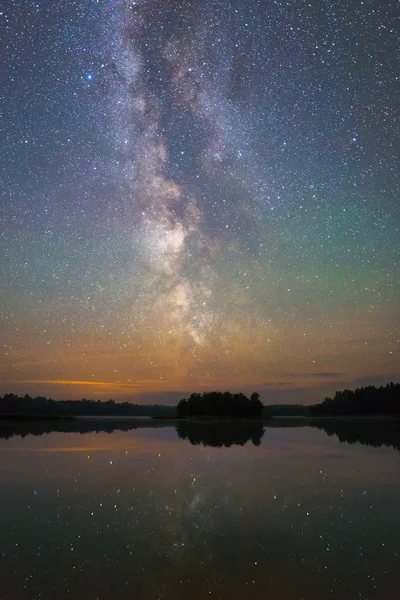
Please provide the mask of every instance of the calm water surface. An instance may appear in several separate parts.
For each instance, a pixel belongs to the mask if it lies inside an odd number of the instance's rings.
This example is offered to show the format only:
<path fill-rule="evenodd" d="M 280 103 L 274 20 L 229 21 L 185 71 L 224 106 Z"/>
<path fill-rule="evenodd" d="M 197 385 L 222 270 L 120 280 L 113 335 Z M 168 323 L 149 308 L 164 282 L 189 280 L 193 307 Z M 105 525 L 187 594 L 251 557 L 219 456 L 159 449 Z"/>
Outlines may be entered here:
<path fill-rule="evenodd" d="M 136 429 L 91 431 L 87 425 L 81 427 L 87 433 L 59 432 L 44 433 L 33 425 L 26 431 L 2 427 L 0 443 L 0 600 L 49 599 L 100 600 L 255 599 L 311 600 L 336 599 L 400 599 L 400 440 L 393 431 L 386 440 L 368 429 L 329 431 L 309 427 L 230 429 L 218 432 L 213 425 L 200 428 L 142 427 Z M 365 443 L 340 443 L 339 438 L 354 442 L 359 439 Z M 43 435 L 18 435 L 28 431 Z M 387 442 L 389 446 L 365 446 Z"/>

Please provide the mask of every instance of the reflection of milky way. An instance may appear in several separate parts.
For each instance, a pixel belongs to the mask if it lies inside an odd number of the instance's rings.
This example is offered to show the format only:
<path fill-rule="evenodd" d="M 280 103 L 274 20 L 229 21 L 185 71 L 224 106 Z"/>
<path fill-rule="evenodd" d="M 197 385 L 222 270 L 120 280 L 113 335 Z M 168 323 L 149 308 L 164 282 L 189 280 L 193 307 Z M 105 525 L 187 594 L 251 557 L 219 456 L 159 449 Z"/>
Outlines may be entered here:
<path fill-rule="evenodd" d="M 62 396 L 122 396 L 210 388 L 254 390 L 293 400 L 292 392 L 305 387 L 303 400 L 317 400 L 338 388 L 366 382 L 375 383 L 398 378 L 399 208 L 396 201 L 398 137 L 394 127 L 395 44 L 390 5 L 372 9 L 368 3 L 326 4 L 233 1 L 119 0 L 73 3 L 61 0 L 57 8 L 15 0 L 6 15 L 7 64 L 0 77 L 5 99 L 5 141 L 2 180 L 6 195 L 1 243 L 4 260 L 1 295 L 2 390 Z"/>

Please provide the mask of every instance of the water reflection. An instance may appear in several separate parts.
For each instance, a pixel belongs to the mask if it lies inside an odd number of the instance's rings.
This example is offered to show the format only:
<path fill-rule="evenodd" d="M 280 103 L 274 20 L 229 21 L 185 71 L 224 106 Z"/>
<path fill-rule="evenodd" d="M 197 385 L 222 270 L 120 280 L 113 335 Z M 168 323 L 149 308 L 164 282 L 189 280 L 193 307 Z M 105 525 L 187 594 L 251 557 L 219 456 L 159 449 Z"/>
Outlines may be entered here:
<path fill-rule="evenodd" d="M 236 423 L 214 423 L 210 424 L 206 423 L 197 423 L 179 422 L 176 428 L 179 437 L 188 441 L 193 445 L 199 445 L 217 447 L 229 447 L 233 445 L 237 445 L 244 446 L 250 439 L 255 447 L 261 445 L 261 439 L 264 433 L 263 422 L 256 422 Z"/>
<path fill-rule="evenodd" d="M 356 442 L 354 433 L 343 422 L 320 426 L 277 427 L 253 422 L 246 428 L 185 423 L 80 420 L 73 423 L 41 423 L 0 425 L 5 438 L 17 434 L 18 439 L 0 440 L 0 514 L 4 516 L 0 530 L 0 600 L 108 600 L 203 600 L 208 597 L 233 600 L 272 599 L 342 600 L 350 598 L 377 599 L 400 598 L 398 558 L 400 486 L 398 452 L 369 449 L 362 445 L 344 446 L 339 440 Z M 388 432 L 388 424 L 376 424 L 376 432 Z"/>
<path fill-rule="evenodd" d="M 279 428 L 315 428 L 326 433 L 329 437 L 336 436 L 340 442 L 352 444 L 357 443 L 378 448 L 384 445 L 400 451 L 400 420 L 351 421 L 319 420 L 307 421 L 303 419 L 273 419 L 267 422 L 225 423 L 197 423 L 156 420 L 148 418 L 118 418 L 110 420 L 101 418 L 95 419 L 83 419 L 69 420 L 20 422 L 0 421 L 0 438 L 7 439 L 17 436 L 24 437 L 29 435 L 38 436 L 57 432 L 62 433 L 102 433 L 125 432 L 139 429 L 175 427 L 178 437 L 189 442 L 193 445 L 200 445 L 221 448 L 236 445 L 243 446 L 250 440 L 254 446 L 259 446 L 265 432 L 268 438 L 268 430 Z"/>
<path fill-rule="evenodd" d="M 342 444 L 344 442 L 351 444 L 357 443 L 378 448 L 382 446 L 392 447 L 400 452 L 400 420 L 398 421 L 350 422 L 332 422 L 314 423 L 313 426 L 323 431 L 329 436 L 336 436 Z"/>
<path fill-rule="evenodd" d="M 24 437 L 29 435 L 38 436 L 57 432 L 60 433 L 78 433 L 82 434 L 103 432 L 112 434 L 115 431 L 129 431 L 141 428 L 154 428 L 172 426 L 168 422 L 153 420 L 149 418 L 133 418 L 111 419 L 111 420 L 100 418 L 82 419 L 77 419 L 30 421 L 0 421 L 0 438 L 7 439 L 17 436 Z"/>

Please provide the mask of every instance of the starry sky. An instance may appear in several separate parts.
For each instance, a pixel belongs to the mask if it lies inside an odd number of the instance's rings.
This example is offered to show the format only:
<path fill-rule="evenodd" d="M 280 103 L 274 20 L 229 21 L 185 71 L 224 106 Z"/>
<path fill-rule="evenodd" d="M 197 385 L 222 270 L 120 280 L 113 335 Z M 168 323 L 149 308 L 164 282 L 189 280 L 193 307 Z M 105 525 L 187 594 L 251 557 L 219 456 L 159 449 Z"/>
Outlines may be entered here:
<path fill-rule="evenodd" d="M 316 402 L 340 388 L 399 380 L 400 318 L 399 262 L 400 234 L 398 111 L 398 7 L 395 1 L 165 0 L 14 0 L 0 13 L 2 36 L 0 84 L 1 106 L 1 188 L 0 391 L 65 398 L 110 398 L 146 403 L 173 403 L 186 392 L 220 389 L 259 391 L 264 402 Z"/>

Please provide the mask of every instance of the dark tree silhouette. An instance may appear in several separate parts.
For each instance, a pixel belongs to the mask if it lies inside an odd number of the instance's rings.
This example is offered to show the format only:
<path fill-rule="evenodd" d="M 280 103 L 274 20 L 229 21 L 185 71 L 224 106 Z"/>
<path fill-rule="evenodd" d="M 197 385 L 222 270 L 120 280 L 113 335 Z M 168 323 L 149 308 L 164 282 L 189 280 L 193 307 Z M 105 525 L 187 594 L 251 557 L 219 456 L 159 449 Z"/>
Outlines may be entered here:
<path fill-rule="evenodd" d="M 263 406 L 259 398 L 259 393 L 253 393 L 249 400 L 243 393 L 233 394 L 229 392 L 225 392 L 213 391 L 215 392 L 194 393 L 187 399 L 182 399 L 177 406 L 177 413 L 180 418 L 188 416 L 211 416 L 225 418 L 261 417 L 263 413 Z"/>
<path fill-rule="evenodd" d="M 378 387 L 372 386 L 358 388 L 354 391 L 346 389 L 343 391 L 337 391 L 333 398 L 326 397 L 322 404 L 318 404 L 310 407 L 310 411 L 311 415 L 400 415 L 400 384 L 391 382 L 385 386 Z"/>
<path fill-rule="evenodd" d="M 188 414 L 188 401 L 185 399 L 181 399 L 178 403 L 176 410 L 177 410 L 177 414 L 179 418 L 183 418 L 187 416 Z"/>
<path fill-rule="evenodd" d="M 0 415 L 4 416 L 9 415 L 17 416 L 20 415 L 48 417 L 69 416 L 169 416 L 176 416 L 176 410 L 174 406 L 152 405 L 144 406 L 126 402 L 118 403 L 113 400 L 103 401 L 97 401 L 85 399 L 79 400 L 61 400 L 57 401 L 40 396 L 33 398 L 28 395 L 23 397 L 19 397 L 14 394 L 5 394 L 0 400 Z"/>

